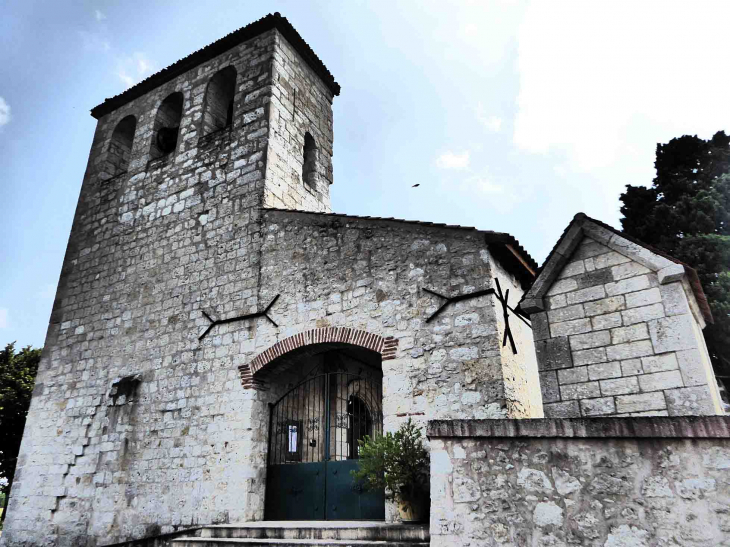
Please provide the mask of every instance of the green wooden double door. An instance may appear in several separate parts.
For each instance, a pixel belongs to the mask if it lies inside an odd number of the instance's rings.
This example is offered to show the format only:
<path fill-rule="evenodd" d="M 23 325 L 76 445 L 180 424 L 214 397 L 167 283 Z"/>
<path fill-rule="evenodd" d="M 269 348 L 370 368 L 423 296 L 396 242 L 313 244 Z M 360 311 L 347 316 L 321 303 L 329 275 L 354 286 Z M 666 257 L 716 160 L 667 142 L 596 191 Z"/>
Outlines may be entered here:
<path fill-rule="evenodd" d="M 372 436 L 382 434 L 382 380 L 378 377 L 370 377 L 341 372 L 333 372 L 310 377 L 288 392 L 271 407 L 265 514 L 266 520 L 383 520 L 385 515 L 384 492 L 366 490 L 351 476 L 351 471 L 357 469 L 358 441 L 367 435 Z"/>

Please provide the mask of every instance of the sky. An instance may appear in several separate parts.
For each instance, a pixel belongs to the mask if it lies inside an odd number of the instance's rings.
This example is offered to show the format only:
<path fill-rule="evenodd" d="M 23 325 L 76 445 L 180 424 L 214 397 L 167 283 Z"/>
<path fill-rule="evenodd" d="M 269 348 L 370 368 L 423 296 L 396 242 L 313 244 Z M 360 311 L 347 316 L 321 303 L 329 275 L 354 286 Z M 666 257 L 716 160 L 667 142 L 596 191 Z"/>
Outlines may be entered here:
<path fill-rule="evenodd" d="M 0 342 L 42 347 L 96 122 L 88 110 L 153 73 L 230 32 L 276 10 L 285 15 L 332 72 L 343 90 L 334 101 L 334 182 L 331 193 L 334 212 L 450 223 L 512 233 L 540 264 L 573 216 L 580 211 L 620 228 L 619 197 L 626 184 L 651 185 L 656 144 L 689 133 L 706 139 L 719 130 L 730 131 L 730 50 L 725 39 L 730 1 L 622 1 L 392 0 L 188 1 L 6 0 L 0 4 Z"/>

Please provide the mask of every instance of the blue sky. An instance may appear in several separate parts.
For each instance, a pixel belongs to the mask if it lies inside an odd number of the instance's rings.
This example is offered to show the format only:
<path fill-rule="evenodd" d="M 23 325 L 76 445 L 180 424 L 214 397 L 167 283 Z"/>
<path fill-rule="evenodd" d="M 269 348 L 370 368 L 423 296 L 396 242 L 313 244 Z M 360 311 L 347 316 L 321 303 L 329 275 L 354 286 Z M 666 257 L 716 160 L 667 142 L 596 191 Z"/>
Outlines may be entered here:
<path fill-rule="evenodd" d="M 337 212 L 453 223 L 512 233 L 540 263 L 574 214 L 579 210 L 619 227 L 619 196 L 625 184 L 651 184 L 655 145 L 686 133 L 707 138 L 720 129 L 730 130 L 730 52 L 725 39 L 729 2 L 606 2 L 432 1 L 183 1 L 57 1 L 7 0 L 0 7 L 0 343 L 42 346 L 95 124 L 88 110 L 143 78 L 232 31 L 276 10 L 286 15 L 343 86 L 334 103 L 335 127 L 333 209 Z"/>

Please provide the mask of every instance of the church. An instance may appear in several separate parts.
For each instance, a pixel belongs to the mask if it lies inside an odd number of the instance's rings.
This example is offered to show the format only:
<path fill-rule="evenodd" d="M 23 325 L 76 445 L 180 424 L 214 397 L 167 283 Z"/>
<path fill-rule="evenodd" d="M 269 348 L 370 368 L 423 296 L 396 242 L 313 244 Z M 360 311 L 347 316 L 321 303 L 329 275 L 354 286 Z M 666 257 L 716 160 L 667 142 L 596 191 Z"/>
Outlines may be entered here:
<path fill-rule="evenodd" d="M 276 12 L 193 53 L 91 110 L 98 120 L 58 286 L 0 544 L 5 547 L 56 546 L 389 545 L 730 545 L 730 428 L 701 332 L 712 316 L 695 270 L 595 219 L 577 213 L 541 268 L 512 235 L 469 227 L 332 213 L 333 100 L 341 91 L 334 77 L 286 18 Z M 396 507 L 381 494 L 352 487 L 359 439 L 395 430 L 410 419 L 422 429 L 431 458 L 430 521 L 422 526 L 399 524 Z"/>

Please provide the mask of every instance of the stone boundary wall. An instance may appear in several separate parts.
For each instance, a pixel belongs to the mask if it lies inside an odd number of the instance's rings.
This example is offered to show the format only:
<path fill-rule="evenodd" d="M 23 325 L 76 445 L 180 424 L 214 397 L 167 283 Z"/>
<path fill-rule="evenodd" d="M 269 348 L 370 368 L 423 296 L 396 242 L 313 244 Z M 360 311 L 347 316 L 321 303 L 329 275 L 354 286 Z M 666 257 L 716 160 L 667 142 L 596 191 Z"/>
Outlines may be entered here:
<path fill-rule="evenodd" d="M 695 546 L 730 546 L 730 417 L 650 417 L 512 420 L 430 420 L 427 430 L 431 449 L 431 545 L 435 547 L 476 545 L 555 546 L 575 545 L 608 547 L 672 545 Z"/>

